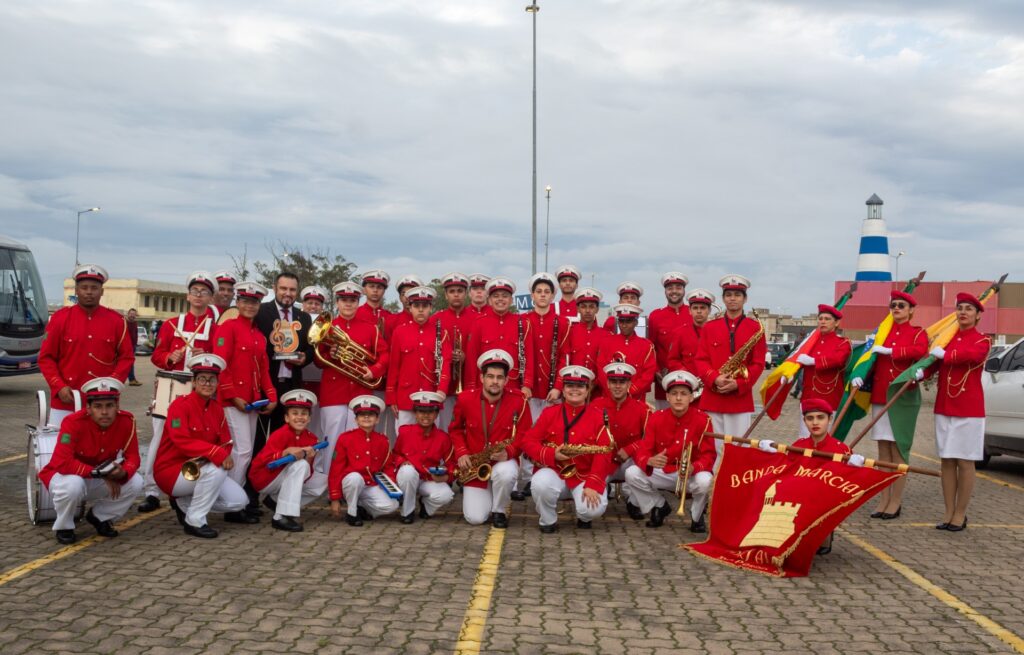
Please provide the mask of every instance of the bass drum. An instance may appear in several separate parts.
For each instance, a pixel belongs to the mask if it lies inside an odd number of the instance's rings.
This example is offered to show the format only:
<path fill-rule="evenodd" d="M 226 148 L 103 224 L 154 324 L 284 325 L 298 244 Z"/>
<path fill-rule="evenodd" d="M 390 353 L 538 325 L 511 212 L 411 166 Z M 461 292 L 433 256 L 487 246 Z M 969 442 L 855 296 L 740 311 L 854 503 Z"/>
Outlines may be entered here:
<path fill-rule="evenodd" d="M 193 387 L 193 373 L 184 371 L 171 371 L 157 370 L 154 382 L 155 390 L 150 412 L 153 417 L 166 418 L 168 409 L 171 403 L 178 398 L 190 394 Z"/>
<path fill-rule="evenodd" d="M 54 451 L 59 434 L 59 426 L 44 425 L 45 420 L 48 415 L 48 406 L 45 391 L 38 391 L 37 396 L 39 407 L 40 426 L 29 427 L 27 449 L 27 464 L 26 487 L 29 518 L 33 525 L 45 522 L 52 522 L 57 518 L 51 495 L 38 478 L 38 472 L 48 464 Z M 77 518 L 81 518 L 85 512 L 84 501 L 77 512 Z"/>

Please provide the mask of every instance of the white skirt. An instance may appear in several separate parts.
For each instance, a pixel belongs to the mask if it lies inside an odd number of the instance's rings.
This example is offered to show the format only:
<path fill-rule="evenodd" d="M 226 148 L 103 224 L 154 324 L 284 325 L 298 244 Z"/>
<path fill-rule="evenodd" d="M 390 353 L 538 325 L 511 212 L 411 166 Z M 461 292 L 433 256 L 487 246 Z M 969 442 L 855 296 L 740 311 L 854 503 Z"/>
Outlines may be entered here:
<path fill-rule="evenodd" d="M 981 417 L 958 417 L 935 414 L 935 426 L 937 450 L 941 459 L 957 459 L 979 461 L 983 459 L 984 447 L 985 419 Z"/>
<path fill-rule="evenodd" d="M 895 442 L 895 438 L 893 432 L 889 419 L 888 411 L 879 418 L 872 428 L 871 437 L 874 441 L 886 441 Z M 882 412 L 884 405 L 880 404 L 871 404 L 871 416 L 873 418 Z"/>

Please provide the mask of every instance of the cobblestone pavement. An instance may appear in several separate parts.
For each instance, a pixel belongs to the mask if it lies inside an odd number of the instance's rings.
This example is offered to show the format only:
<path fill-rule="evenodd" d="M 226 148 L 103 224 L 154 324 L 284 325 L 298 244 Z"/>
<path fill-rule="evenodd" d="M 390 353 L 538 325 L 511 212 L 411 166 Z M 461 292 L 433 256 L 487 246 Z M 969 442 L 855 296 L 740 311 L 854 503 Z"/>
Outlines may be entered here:
<path fill-rule="evenodd" d="M 966 532 L 938 532 L 932 527 L 943 511 L 938 479 L 911 476 L 900 520 L 869 521 L 872 502 L 845 521 L 830 556 L 818 558 L 809 577 L 789 580 L 769 578 L 699 560 L 677 547 L 696 538 L 673 514 L 659 531 L 629 520 L 621 500 L 589 531 L 577 531 L 567 505 L 558 534 L 540 535 L 532 503 L 514 503 L 497 568 L 480 566 L 490 528 L 467 526 L 460 517 L 460 497 L 441 517 L 404 527 L 390 516 L 353 529 L 331 518 L 322 500 L 303 512 L 305 533 L 286 534 L 272 530 L 266 517 L 260 526 L 225 525 L 217 516 L 210 521 L 222 536 L 209 542 L 185 537 L 170 512 L 143 516 L 112 541 L 90 536 L 69 550 L 58 547 L 48 526 L 33 526 L 25 519 L 25 424 L 35 421 L 34 390 L 43 384 L 39 376 L 0 380 L 0 515 L 6 538 L 0 541 L 0 653 L 51 652 L 100 653 L 452 653 L 459 646 L 481 653 L 820 653 L 1006 653 L 1024 636 L 1024 590 L 1019 581 L 1024 550 L 1024 460 L 997 457 L 978 482 Z M 472 599 L 481 597 L 477 569 L 497 571 L 480 643 L 457 640 Z M 137 415 L 143 444 L 151 433 L 145 412 L 154 368 L 140 361 L 138 371 L 145 385 L 127 390 L 124 406 Z M 931 410 L 926 406 L 919 422 L 914 464 L 936 468 Z M 756 435 L 789 441 L 797 419 L 793 401 L 778 422 L 764 421 Z M 80 538 L 93 535 L 87 524 L 78 528 Z M 857 451 L 873 455 L 873 446 L 867 441 Z M 878 550 L 896 560 L 891 566 L 877 556 Z"/>

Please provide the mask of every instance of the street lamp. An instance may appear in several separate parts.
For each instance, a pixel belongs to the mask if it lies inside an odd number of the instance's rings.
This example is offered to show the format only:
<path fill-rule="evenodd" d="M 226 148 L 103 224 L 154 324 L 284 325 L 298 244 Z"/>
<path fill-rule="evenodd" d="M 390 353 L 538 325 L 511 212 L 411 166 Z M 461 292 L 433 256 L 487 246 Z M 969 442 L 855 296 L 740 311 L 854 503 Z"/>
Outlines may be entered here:
<path fill-rule="evenodd" d="M 552 187 L 548 184 L 545 188 L 546 196 L 546 225 L 545 248 L 545 263 L 544 270 L 549 272 L 548 263 L 549 233 L 550 231 L 550 200 Z"/>
<path fill-rule="evenodd" d="M 88 209 L 79 211 L 77 212 L 76 231 L 76 243 L 75 266 L 79 266 L 79 250 L 80 228 L 80 223 L 81 215 L 85 213 L 96 212 L 100 211 L 100 207 L 94 207 Z"/>
<path fill-rule="evenodd" d="M 540 9 L 535 0 L 532 0 L 532 4 L 525 8 L 526 12 L 532 13 L 533 35 L 533 78 L 532 101 L 532 238 L 531 242 L 532 248 L 532 274 L 537 274 L 537 98 L 536 75 L 536 16 Z"/>
<path fill-rule="evenodd" d="M 899 258 L 907 254 L 905 251 L 901 250 L 895 255 L 889 255 L 895 258 L 895 281 L 898 282 L 899 280 Z"/>

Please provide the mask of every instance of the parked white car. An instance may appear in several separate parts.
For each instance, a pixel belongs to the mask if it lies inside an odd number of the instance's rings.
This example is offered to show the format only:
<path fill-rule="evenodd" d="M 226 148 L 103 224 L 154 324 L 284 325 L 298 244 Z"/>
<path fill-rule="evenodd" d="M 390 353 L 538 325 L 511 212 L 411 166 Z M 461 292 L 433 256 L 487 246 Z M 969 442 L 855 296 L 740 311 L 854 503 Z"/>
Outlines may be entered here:
<path fill-rule="evenodd" d="M 1024 458 L 1024 338 L 1011 347 L 986 361 L 982 382 L 985 396 L 986 416 L 985 433 L 985 457 L 983 465 L 987 464 L 991 456 L 1005 454 Z"/>

